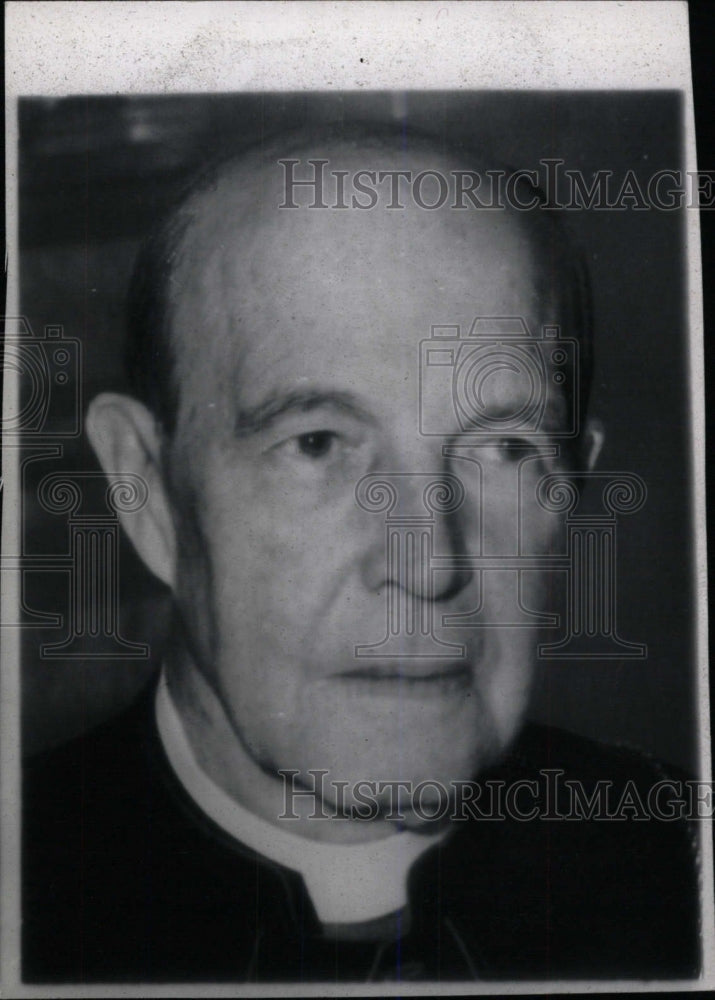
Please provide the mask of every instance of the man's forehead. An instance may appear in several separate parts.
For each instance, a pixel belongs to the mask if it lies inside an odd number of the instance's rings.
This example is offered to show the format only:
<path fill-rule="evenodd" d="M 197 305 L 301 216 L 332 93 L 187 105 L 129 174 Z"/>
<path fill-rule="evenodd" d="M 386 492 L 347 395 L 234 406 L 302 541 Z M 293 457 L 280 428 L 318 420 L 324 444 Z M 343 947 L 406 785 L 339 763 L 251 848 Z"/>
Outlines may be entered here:
<path fill-rule="evenodd" d="M 372 211 L 279 207 L 286 200 L 280 149 L 269 155 L 255 153 L 227 165 L 210 187 L 198 194 L 190 205 L 191 221 L 177 259 L 172 286 L 172 324 L 178 340 L 178 367 L 181 380 L 201 372 L 200 383 L 210 379 L 213 393 L 220 392 L 219 383 L 229 381 L 232 389 L 247 355 L 268 365 L 280 357 L 307 351 L 315 366 L 331 367 L 322 343 L 331 343 L 346 361 L 359 358 L 362 343 L 369 352 L 372 337 L 378 335 L 377 349 L 384 363 L 391 364 L 400 353 L 383 347 L 382 336 L 401 337 L 413 352 L 434 323 L 470 323 L 478 315 L 529 313 L 529 323 L 541 321 L 533 277 L 535 257 L 529 232 L 512 212 L 461 212 L 448 206 L 433 212 L 408 203 L 398 212 L 379 203 Z M 408 153 L 376 140 L 362 145 L 341 142 L 285 149 L 286 157 L 305 165 L 309 159 L 327 159 L 326 170 L 457 169 L 458 160 L 423 145 Z M 335 343 L 335 333 L 347 329 L 344 347 Z"/>
<path fill-rule="evenodd" d="M 275 140 L 226 162 L 187 202 L 183 210 L 188 219 L 183 241 L 186 247 L 196 246 L 205 252 L 228 242 L 250 241 L 257 232 L 262 238 L 294 223 L 323 221 L 326 235 L 341 236 L 341 214 L 364 219 L 366 225 L 378 226 L 392 217 L 393 225 L 405 216 L 433 230 L 439 226 L 467 224 L 476 231 L 518 230 L 526 244 L 533 238 L 523 214 L 501 206 L 494 211 L 477 209 L 462 189 L 481 182 L 495 165 L 477 160 L 430 137 L 419 136 L 404 140 L 394 132 L 373 135 L 362 131 L 355 137 L 326 137 L 288 141 Z"/>
<path fill-rule="evenodd" d="M 457 210 L 448 202 L 433 211 L 406 197 L 400 210 L 394 208 L 391 184 L 378 185 L 378 176 L 399 169 L 411 176 L 429 170 L 444 177 L 458 162 L 441 152 L 422 147 L 406 153 L 377 143 L 360 147 L 342 144 L 288 150 L 287 159 L 298 160 L 313 179 L 316 168 L 308 162 L 319 156 L 325 163 L 325 170 L 340 176 L 341 187 L 359 182 L 377 184 L 380 188 L 375 205 L 367 211 L 352 205 L 345 209 L 328 201 L 326 207 L 312 207 L 316 189 L 312 188 L 297 207 L 287 207 L 296 192 L 288 194 L 286 176 L 277 152 L 273 157 L 252 155 L 228 165 L 209 188 L 200 192 L 187 207 L 188 222 L 175 263 L 171 294 L 176 299 L 216 297 L 221 287 L 230 293 L 240 281 L 245 291 L 273 292 L 291 272 L 307 270 L 313 264 L 347 284 L 362 282 L 371 272 L 392 273 L 402 268 L 463 270 L 493 262 L 500 263 L 504 284 L 514 284 L 513 270 L 530 271 L 535 258 L 531 234 L 517 213 L 506 211 L 484 212 Z"/>

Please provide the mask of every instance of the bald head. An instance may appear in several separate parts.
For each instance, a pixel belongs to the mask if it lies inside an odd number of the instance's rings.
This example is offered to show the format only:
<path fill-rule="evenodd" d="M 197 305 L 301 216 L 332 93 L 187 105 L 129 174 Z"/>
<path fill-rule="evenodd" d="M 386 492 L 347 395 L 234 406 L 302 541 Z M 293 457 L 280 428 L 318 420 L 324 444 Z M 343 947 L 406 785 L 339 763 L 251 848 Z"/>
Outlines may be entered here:
<path fill-rule="evenodd" d="M 431 324 L 470 324 L 474 316 L 514 316 L 516 302 L 530 327 L 560 322 L 566 335 L 581 340 L 583 361 L 589 358 L 588 291 L 578 261 L 553 213 L 543 208 L 480 210 L 468 195 L 477 178 L 496 166 L 466 150 L 449 147 L 437 138 L 388 126 L 367 125 L 282 133 L 225 161 L 200 178 L 149 240 L 137 262 L 130 297 L 130 372 L 135 392 L 150 407 L 170 434 L 181 417 L 190 420 L 206 405 L 219 409 L 240 391 L 246 351 L 272 329 L 288 340 L 333 313 L 334 323 L 353 327 L 355 337 L 364 336 L 365 325 L 389 328 L 391 321 L 414 323 L 417 336 L 428 336 Z M 523 205 L 539 197 L 521 178 L 514 187 Z M 586 370 L 581 371 L 581 404 L 585 399 Z M 472 282 L 472 295 L 464 295 L 464 279 Z"/>

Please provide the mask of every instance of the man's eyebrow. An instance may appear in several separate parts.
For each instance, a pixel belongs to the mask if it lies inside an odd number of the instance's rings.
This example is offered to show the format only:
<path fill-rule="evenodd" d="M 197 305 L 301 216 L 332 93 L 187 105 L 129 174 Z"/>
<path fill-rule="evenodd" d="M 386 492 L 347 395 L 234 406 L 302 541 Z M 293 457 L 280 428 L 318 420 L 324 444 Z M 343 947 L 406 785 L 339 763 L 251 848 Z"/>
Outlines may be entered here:
<path fill-rule="evenodd" d="M 283 416 L 295 413 L 305 413 L 321 408 L 330 408 L 338 410 L 364 422 L 374 423 L 374 416 L 359 403 L 355 396 L 348 392 L 305 388 L 277 393 L 252 407 L 239 409 L 234 424 L 234 432 L 237 437 L 244 437 L 268 429 L 270 425 Z"/>
<path fill-rule="evenodd" d="M 486 412 L 481 412 L 467 422 L 471 424 L 470 430 L 485 431 L 484 421 L 495 421 L 504 420 L 505 424 L 501 426 L 497 425 L 492 428 L 495 434 L 503 435 L 509 433 L 518 436 L 520 427 L 532 434 L 539 430 L 545 434 L 552 433 L 559 430 L 561 422 L 566 418 L 568 411 L 568 400 L 552 396 L 544 402 L 543 410 L 539 414 L 540 419 L 533 422 L 537 425 L 533 427 L 531 420 L 524 428 L 520 422 L 516 427 L 505 422 L 514 417 L 514 404 L 499 402 L 491 406 L 486 407 Z"/>

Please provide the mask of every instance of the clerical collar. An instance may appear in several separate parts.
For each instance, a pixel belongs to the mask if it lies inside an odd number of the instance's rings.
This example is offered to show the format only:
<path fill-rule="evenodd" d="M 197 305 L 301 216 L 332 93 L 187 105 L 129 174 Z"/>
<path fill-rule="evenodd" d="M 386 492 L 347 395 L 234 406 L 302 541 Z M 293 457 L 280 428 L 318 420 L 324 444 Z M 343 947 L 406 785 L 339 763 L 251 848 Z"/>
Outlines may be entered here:
<path fill-rule="evenodd" d="M 407 905 L 407 879 L 410 868 L 417 858 L 443 838 L 446 834 L 422 835 L 401 831 L 379 840 L 358 844 L 335 844 L 316 841 L 275 825 L 247 810 L 216 785 L 197 763 L 178 711 L 172 700 L 163 672 L 157 690 L 155 707 L 158 731 L 169 762 L 184 789 L 203 812 L 223 830 L 242 844 L 273 861 L 301 875 L 322 924 L 357 923 L 376 919 L 401 909 Z"/>

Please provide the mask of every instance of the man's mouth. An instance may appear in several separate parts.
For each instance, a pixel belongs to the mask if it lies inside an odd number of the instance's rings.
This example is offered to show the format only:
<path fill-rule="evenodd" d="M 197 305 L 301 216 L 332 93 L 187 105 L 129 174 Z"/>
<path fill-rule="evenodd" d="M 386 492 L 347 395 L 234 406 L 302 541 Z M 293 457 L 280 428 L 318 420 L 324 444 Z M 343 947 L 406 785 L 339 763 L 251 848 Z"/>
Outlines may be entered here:
<path fill-rule="evenodd" d="M 454 691 L 465 690 L 471 687 L 473 679 L 473 670 L 469 660 L 451 661 L 436 664 L 434 660 L 427 661 L 406 657 L 396 662 L 392 659 L 381 662 L 368 661 L 353 669 L 334 675 L 335 679 L 347 683 L 354 683 L 363 688 L 373 687 L 376 693 L 403 692 L 424 693 L 442 691 Z"/>

